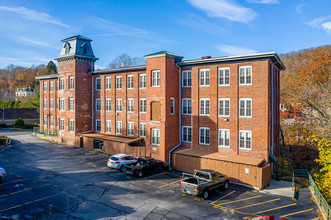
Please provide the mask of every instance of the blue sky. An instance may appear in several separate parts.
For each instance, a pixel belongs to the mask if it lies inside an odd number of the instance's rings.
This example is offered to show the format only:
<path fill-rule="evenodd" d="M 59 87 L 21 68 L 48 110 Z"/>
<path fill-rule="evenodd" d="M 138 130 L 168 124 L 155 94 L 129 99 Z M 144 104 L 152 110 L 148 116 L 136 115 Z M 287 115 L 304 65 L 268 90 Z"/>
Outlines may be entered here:
<path fill-rule="evenodd" d="M 166 50 L 184 56 L 184 60 L 195 59 L 208 55 L 215 57 L 267 52 L 285 53 L 306 48 L 330 44 L 331 40 L 331 0 L 325 0 L 159 0 L 81 0 L 77 1 L 65 0 L 0 0 L 0 68 L 4 68 L 10 64 L 26 66 L 45 64 L 59 55 L 62 39 L 78 34 L 91 38 L 94 54 L 100 59 L 96 62 L 97 68 L 104 68 L 118 55 L 125 53 L 138 57 L 162 50 Z"/>

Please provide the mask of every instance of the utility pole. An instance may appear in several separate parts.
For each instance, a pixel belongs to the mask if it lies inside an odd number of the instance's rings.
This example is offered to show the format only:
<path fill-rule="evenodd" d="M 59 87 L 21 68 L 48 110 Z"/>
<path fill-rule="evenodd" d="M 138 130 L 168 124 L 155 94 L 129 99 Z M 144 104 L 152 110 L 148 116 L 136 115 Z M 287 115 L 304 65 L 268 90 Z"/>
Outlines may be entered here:
<path fill-rule="evenodd" d="M 3 107 L 2 111 L 3 109 L 2 113 L 2 117 L 3 115 L 2 120 L 4 124 L 4 119 L 5 111 Z"/>

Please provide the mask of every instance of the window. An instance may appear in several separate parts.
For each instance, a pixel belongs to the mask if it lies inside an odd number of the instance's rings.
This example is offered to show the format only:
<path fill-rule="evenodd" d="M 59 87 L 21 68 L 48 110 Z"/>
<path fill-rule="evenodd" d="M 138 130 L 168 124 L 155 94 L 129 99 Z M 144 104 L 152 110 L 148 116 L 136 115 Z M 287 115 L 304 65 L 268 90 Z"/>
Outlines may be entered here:
<path fill-rule="evenodd" d="M 228 68 L 221 68 L 219 69 L 218 84 L 220 86 L 227 86 L 231 83 L 229 82 L 230 80 L 230 69 Z"/>
<path fill-rule="evenodd" d="M 230 101 L 229 99 L 221 98 L 223 99 L 219 99 L 218 108 L 218 116 L 225 117 L 229 117 L 230 115 Z"/>
<path fill-rule="evenodd" d="M 226 129 L 219 129 L 218 132 L 218 146 L 225 147 L 229 147 L 230 145 L 230 130 Z"/>
<path fill-rule="evenodd" d="M 59 129 L 60 131 L 64 131 L 64 119 L 62 118 L 61 117 L 59 125 Z"/>
<path fill-rule="evenodd" d="M 199 82 L 200 84 L 198 85 L 203 86 L 209 86 L 210 82 L 210 70 L 208 69 L 202 69 L 204 70 L 200 70 L 199 75 Z"/>
<path fill-rule="evenodd" d="M 170 114 L 175 114 L 175 98 L 171 98 L 170 101 Z"/>
<path fill-rule="evenodd" d="M 182 142 L 191 143 L 191 127 L 189 126 L 183 126 L 182 129 Z"/>
<path fill-rule="evenodd" d="M 146 113 L 146 99 L 140 99 L 139 102 L 139 112 L 142 113 Z"/>
<path fill-rule="evenodd" d="M 60 101 L 60 106 L 59 106 L 61 111 L 65 110 L 64 109 L 64 99 L 61 98 Z"/>
<path fill-rule="evenodd" d="M 59 90 L 64 90 L 64 81 L 65 83 L 64 78 L 60 78 L 59 85 Z"/>
<path fill-rule="evenodd" d="M 59 81 L 56 81 L 56 91 L 60 90 L 59 89 Z"/>
<path fill-rule="evenodd" d="M 96 121 L 96 132 L 100 132 L 101 130 L 101 121 L 102 120 L 98 119 Z"/>
<path fill-rule="evenodd" d="M 121 112 L 122 110 L 122 99 L 116 99 L 116 112 Z"/>
<path fill-rule="evenodd" d="M 151 145 L 160 145 L 160 129 L 151 129 Z"/>
<path fill-rule="evenodd" d="M 117 90 L 122 89 L 122 77 L 120 76 L 116 76 L 116 89 L 119 89 Z"/>
<path fill-rule="evenodd" d="M 44 82 L 43 85 L 43 91 L 46 92 L 47 92 L 47 82 Z"/>
<path fill-rule="evenodd" d="M 127 89 L 133 89 L 134 87 L 134 76 L 132 75 L 128 75 L 127 78 Z"/>
<path fill-rule="evenodd" d="M 208 128 L 200 128 L 199 131 L 199 144 L 204 145 L 209 145 L 210 143 L 210 129 Z"/>
<path fill-rule="evenodd" d="M 59 99 L 56 99 L 56 109 L 60 108 L 59 107 Z"/>
<path fill-rule="evenodd" d="M 200 99 L 200 116 L 207 116 L 209 115 L 210 105 L 210 100 L 208 99 Z"/>
<path fill-rule="evenodd" d="M 69 101 L 69 111 L 74 111 L 74 98 L 70 98 Z"/>
<path fill-rule="evenodd" d="M 101 109 L 101 99 L 99 98 L 97 99 L 96 100 L 96 111 L 100 111 Z"/>
<path fill-rule="evenodd" d="M 139 77 L 139 88 L 141 89 L 145 89 L 146 87 L 146 74 L 140 74 Z"/>
<path fill-rule="evenodd" d="M 134 123 L 132 122 L 128 122 L 127 125 L 127 135 L 129 136 L 133 136 L 134 134 Z"/>
<path fill-rule="evenodd" d="M 70 77 L 69 80 L 69 89 L 72 90 L 74 89 L 74 77 Z"/>
<path fill-rule="evenodd" d="M 111 77 L 106 77 L 105 80 L 105 88 L 106 90 L 110 90 L 111 88 Z"/>
<path fill-rule="evenodd" d="M 241 130 L 239 132 L 239 149 L 251 150 L 251 131 L 247 131 Z"/>
<path fill-rule="evenodd" d="M 142 137 L 146 137 L 146 123 L 140 123 L 139 126 L 139 136 Z"/>
<path fill-rule="evenodd" d="M 57 115 L 56 120 L 56 127 L 58 127 L 59 123 L 59 117 Z"/>
<path fill-rule="evenodd" d="M 44 99 L 43 103 L 44 109 L 47 109 L 47 99 Z"/>
<path fill-rule="evenodd" d="M 96 82 L 95 80 L 96 84 L 96 91 L 100 91 L 101 89 L 101 78 L 100 77 L 96 78 Z"/>
<path fill-rule="evenodd" d="M 43 125 L 46 126 L 47 126 L 47 115 L 44 115 L 44 118 L 43 123 L 44 121 Z"/>
<path fill-rule="evenodd" d="M 152 87 L 160 87 L 160 70 L 155 70 L 153 71 L 152 72 Z"/>
<path fill-rule="evenodd" d="M 191 71 L 183 71 L 182 74 L 182 87 L 191 87 Z"/>
<path fill-rule="evenodd" d="M 52 116 L 50 116 L 50 126 L 53 126 L 54 124 L 54 117 Z"/>
<path fill-rule="evenodd" d="M 49 102 L 50 109 L 53 109 L 54 108 L 53 99 L 50 99 L 50 104 Z"/>
<path fill-rule="evenodd" d="M 106 120 L 106 130 L 105 128 L 106 133 L 111 133 L 111 120 Z"/>
<path fill-rule="evenodd" d="M 105 108 L 106 106 L 106 111 L 109 111 L 107 112 L 111 111 L 111 99 L 106 99 L 106 104 Z"/>
<path fill-rule="evenodd" d="M 116 134 L 122 134 L 122 121 L 116 121 Z"/>
<path fill-rule="evenodd" d="M 242 85 L 251 85 L 252 83 L 252 67 L 250 66 L 246 66 L 244 67 L 240 67 L 239 70 L 239 84 Z"/>
<path fill-rule="evenodd" d="M 69 119 L 69 132 L 74 132 L 74 127 L 75 129 L 74 123 L 74 119 Z"/>
<path fill-rule="evenodd" d="M 252 113 L 252 100 L 250 99 L 239 99 L 239 117 L 251 117 Z"/>
<path fill-rule="evenodd" d="M 185 98 L 183 99 L 182 100 L 182 114 L 185 115 L 191 115 L 191 99 L 189 98 Z"/>
<path fill-rule="evenodd" d="M 50 83 L 50 92 L 53 92 L 54 90 L 54 82 L 52 80 Z"/>
<path fill-rule="evenodd" d="M 133 113 L 134 111 L 134 100 L 132 99 L 128 99 L 127 102 L 127 112 Z"/>

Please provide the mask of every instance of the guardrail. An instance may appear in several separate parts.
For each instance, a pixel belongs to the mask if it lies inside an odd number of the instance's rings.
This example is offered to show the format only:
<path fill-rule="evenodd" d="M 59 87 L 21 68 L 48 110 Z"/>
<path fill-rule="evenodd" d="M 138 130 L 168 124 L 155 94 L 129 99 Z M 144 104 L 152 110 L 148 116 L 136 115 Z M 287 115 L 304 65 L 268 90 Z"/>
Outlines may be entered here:
<path fill-rule="evenodd" d="M 56 130 L 44 129 L 40 129 L 40 127 L 34 127 L 33 129 L 33 133 L 39 134 L 43 134 L 49 136 L 58 136 L 58 131 Z"/>
<path fill-rule="evenodd" d="M 301 169 L 278 169 L 278 175 L 281 176 L 287 176 L 292 178 L 292 188 L 294 184 L 294 179 L 295 177 L 304 178 L 306 179 L 309 185 L 309 188 L 313 195 L 315 199 L 315 200 L 319 207 L 324 219 L 327 220 L 331 220 L 331 209 L 329 205 L 319 190 L 317 186 L 312 177 L 308 171 L 309 170 Z"/>

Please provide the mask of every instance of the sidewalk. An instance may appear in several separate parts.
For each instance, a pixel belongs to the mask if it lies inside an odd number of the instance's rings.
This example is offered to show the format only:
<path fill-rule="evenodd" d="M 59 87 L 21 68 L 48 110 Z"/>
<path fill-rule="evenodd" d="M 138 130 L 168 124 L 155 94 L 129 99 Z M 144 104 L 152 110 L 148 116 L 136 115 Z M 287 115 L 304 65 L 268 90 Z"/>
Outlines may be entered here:
<path fill-rule="evenodd" d="M 262 190 L 260 190 L 260 192 L 265 193 L 279 195 L 289 197 L 293 197 L 293 193 L 294 193 L 292 190 L 292 182 L 288 181 L 286 181 L 280 180 L 282 181 L 271 180 L 271 181 L 270 185 L 266 188 Z"/>

